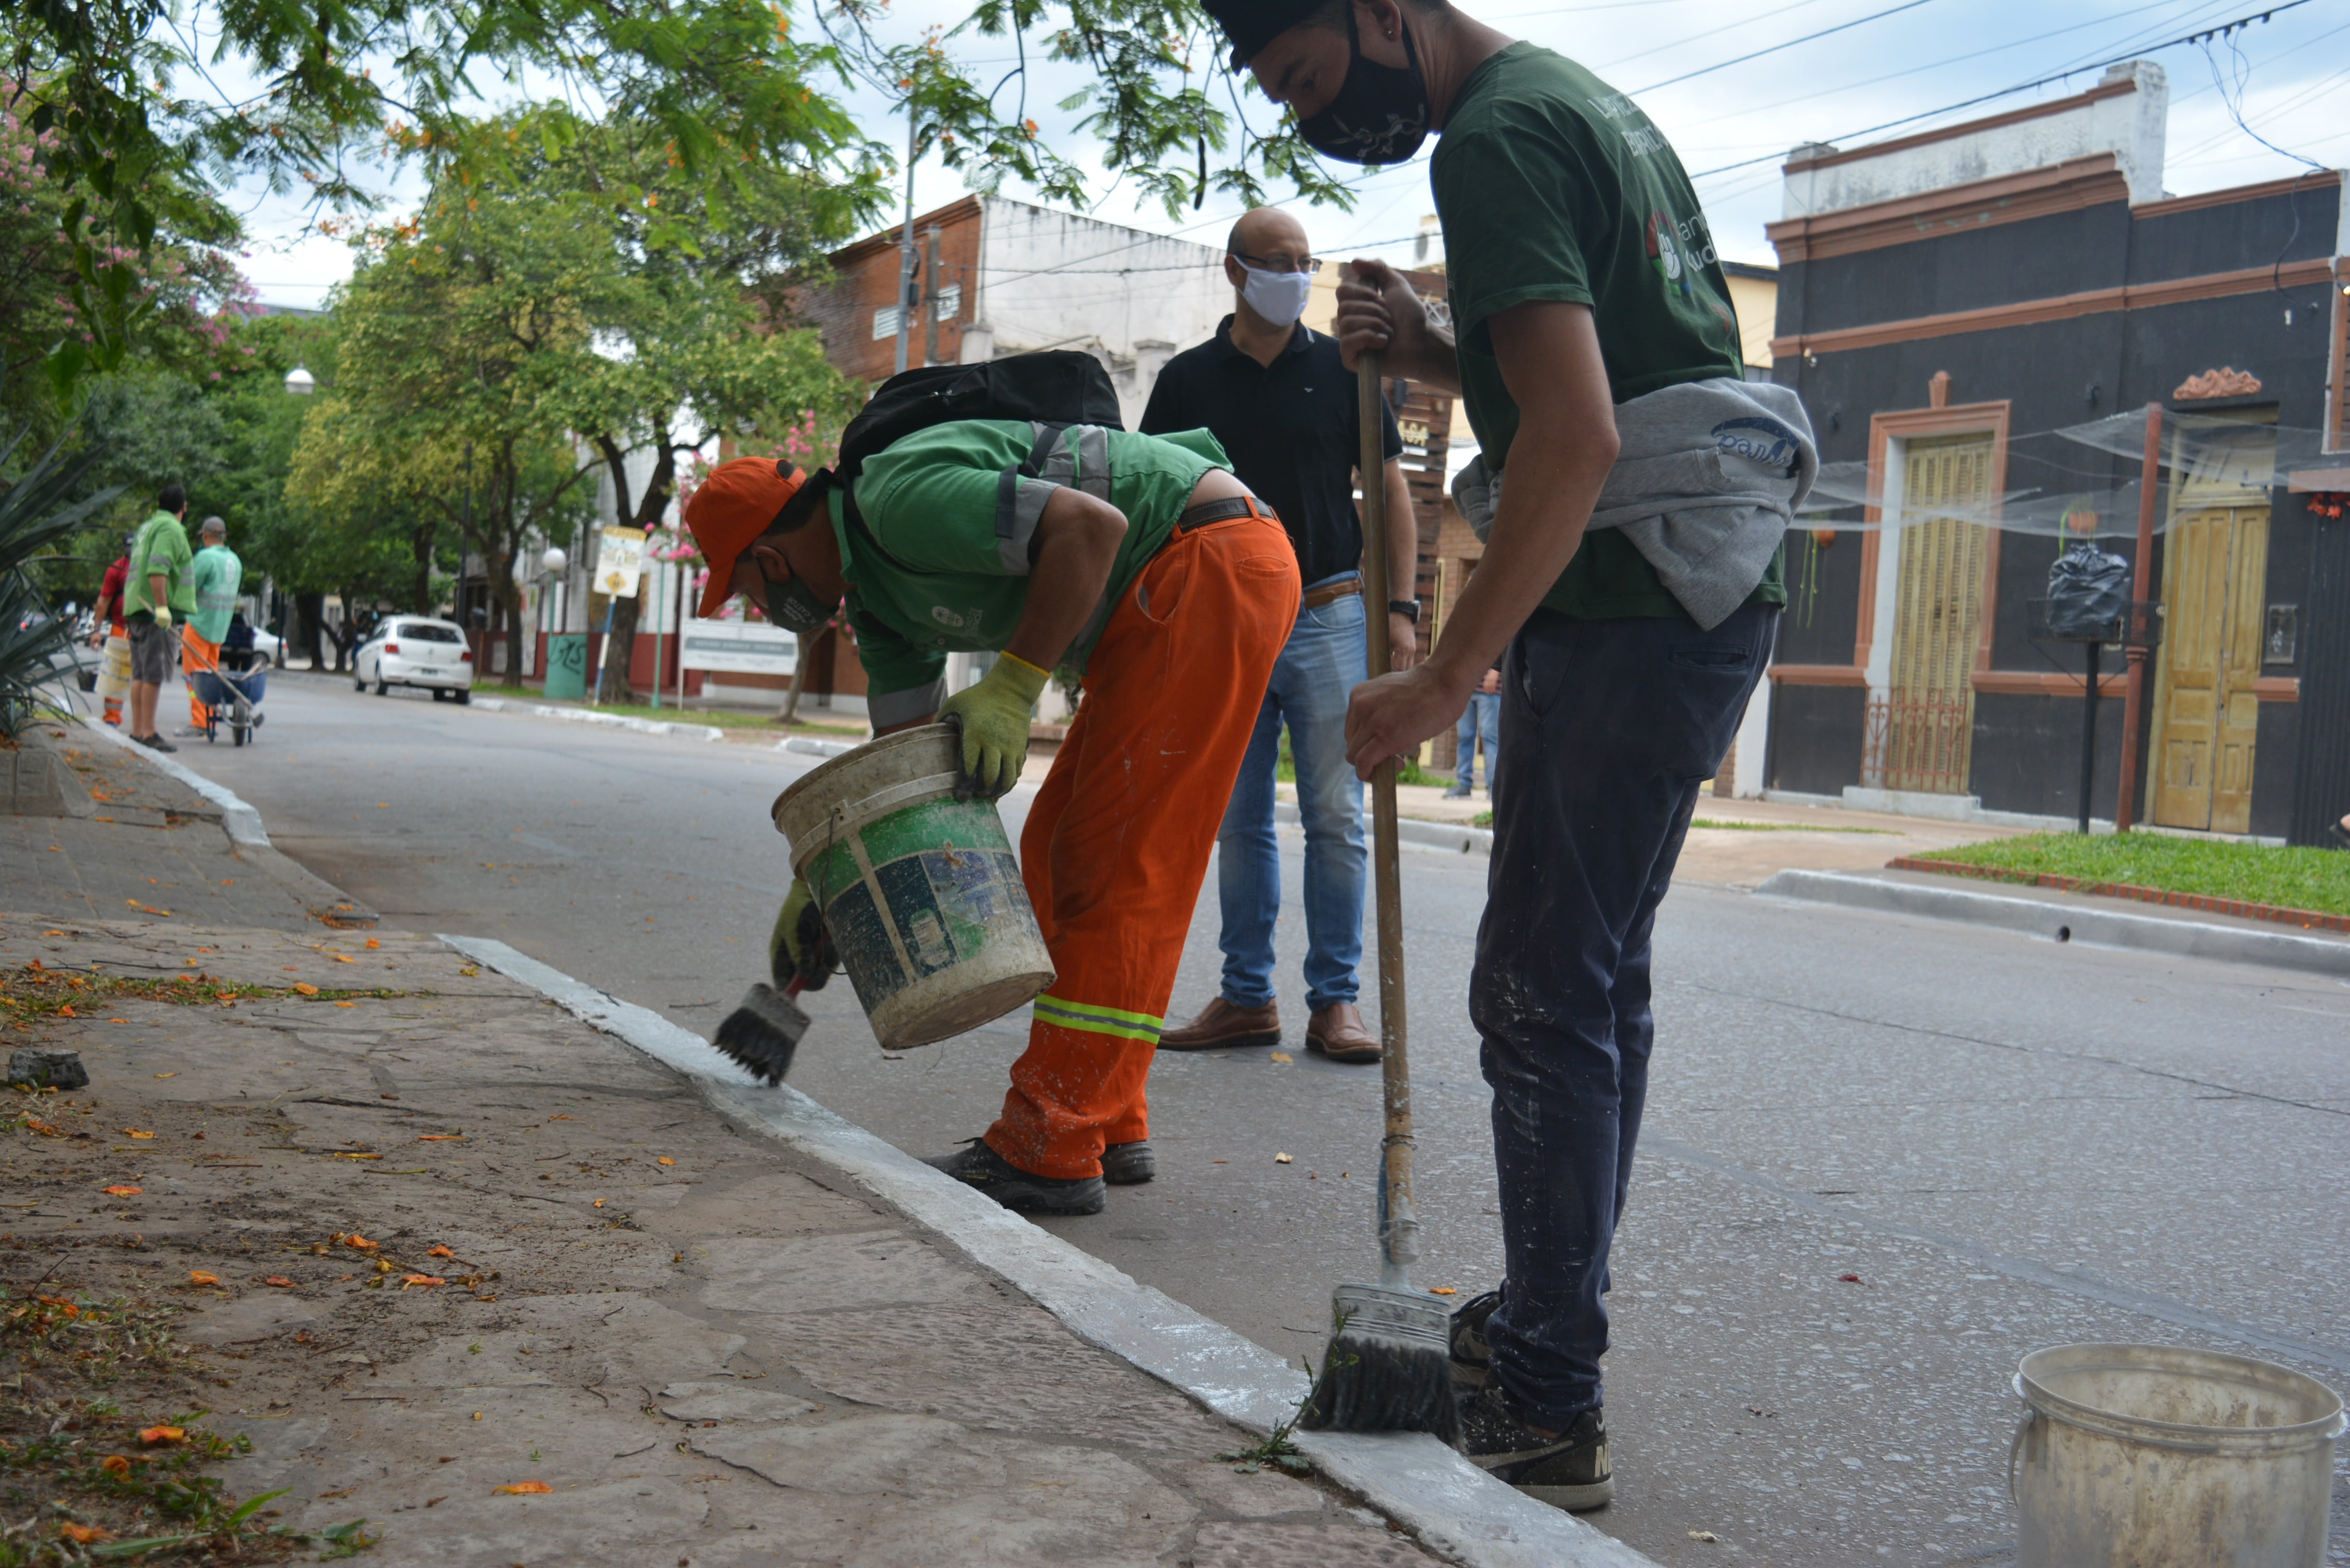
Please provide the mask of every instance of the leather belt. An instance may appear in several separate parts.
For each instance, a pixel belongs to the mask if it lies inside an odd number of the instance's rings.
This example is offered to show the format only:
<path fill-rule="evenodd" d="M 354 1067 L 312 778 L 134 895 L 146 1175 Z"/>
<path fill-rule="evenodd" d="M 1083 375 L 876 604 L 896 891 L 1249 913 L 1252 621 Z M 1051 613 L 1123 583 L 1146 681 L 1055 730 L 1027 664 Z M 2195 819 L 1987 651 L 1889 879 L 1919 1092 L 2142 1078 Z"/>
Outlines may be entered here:
<path fill-rule="evenodd" d="M 1252 515 L 1277 523 L 1278 519 L 1274 510 L 1253 496 L 1240 496 L 1195 504 L 1180 514 L 1175 532 L 1183 533 L 1213 524 Z"/>
<path fill-rule="evenodd" d="M 1360 577 L 1349 577 L 1343 580 L 1328 583 L 1306 591 L 1300 600 L 1300 609 L 1309 609 L 1324 607 L 1347 597 L 1358 596 L 1363 590 Z"/>

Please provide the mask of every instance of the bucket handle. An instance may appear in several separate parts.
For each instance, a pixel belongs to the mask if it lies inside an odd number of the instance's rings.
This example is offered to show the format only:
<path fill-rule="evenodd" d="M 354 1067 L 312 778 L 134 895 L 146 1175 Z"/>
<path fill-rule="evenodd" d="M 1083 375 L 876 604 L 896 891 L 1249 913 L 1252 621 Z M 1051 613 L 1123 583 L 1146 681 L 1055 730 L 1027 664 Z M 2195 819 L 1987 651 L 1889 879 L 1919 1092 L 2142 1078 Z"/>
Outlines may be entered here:
<path fill-rule="evenodd" d="M 2007 1489 L 2011 1501 L 2020 1505 L 2017 1490 L 2017 1466 L 2022 1445 L 2037 1420 L 2037 1411 L 2028 1407 L 2017 1427 L 2012 1441 L 2007 1468 Z"/>

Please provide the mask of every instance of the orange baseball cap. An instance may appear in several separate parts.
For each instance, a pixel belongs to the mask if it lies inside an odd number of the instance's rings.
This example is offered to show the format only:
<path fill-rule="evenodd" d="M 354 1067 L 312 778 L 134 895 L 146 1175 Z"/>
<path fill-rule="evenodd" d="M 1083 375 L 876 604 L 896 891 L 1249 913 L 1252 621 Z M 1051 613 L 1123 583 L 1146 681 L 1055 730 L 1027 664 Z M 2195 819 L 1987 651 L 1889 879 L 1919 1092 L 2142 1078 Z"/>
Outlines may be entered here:
<path fill-rule="evenodd" d="M 732 594 L 731 579 L 741 553 L 775 526 L 780 514 L 806 483 L 808 475 L 785 460 L 760 457 L 737 457 L 719 464 L 702 483 L 683 506 L 683 519 L 704 556 L 710 574 L 697 615 L 709 618 Z"/>

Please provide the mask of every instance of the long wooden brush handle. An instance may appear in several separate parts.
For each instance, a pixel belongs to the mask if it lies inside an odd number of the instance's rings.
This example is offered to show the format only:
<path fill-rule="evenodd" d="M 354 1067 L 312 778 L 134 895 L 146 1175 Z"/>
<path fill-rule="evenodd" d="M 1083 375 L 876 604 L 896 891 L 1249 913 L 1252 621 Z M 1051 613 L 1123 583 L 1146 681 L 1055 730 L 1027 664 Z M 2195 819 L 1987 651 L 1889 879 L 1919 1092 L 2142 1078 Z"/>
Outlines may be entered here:
<path fill-rule="evenodd" d="M 1411 1200 L 1413 1154 L 1400 885 L 1395 758 L 1382 758 L 1372 777 L 1373 843 L 1385 1119 L 1380 1241 L 1388 1269 L 1397 1271 L 1416 1259 L 1418 1222 Z M 1388 603 L 1392 598 L 1383 452 L 1384 410 L 1379 353 L 1366 350 L 1357 369 L 1361 514 L 1369 677 L 1375 679 L 1392 669 Z"/>

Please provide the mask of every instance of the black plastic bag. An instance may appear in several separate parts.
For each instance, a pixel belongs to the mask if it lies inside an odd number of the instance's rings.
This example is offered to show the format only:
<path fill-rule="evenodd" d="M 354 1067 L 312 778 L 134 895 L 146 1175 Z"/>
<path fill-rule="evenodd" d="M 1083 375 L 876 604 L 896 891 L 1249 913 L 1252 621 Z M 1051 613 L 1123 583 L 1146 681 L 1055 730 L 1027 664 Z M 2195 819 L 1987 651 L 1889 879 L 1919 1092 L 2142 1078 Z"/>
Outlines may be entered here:
<path fill-rule="evenodd" d="M 2129 609 L 2131 565 L 2126 559 L 2084 541 L 2058 557 L 2050 571 L 2048 614 L 2050 634 L 2058 639 L 2103 642 L 2119 638 Z"/>

